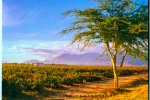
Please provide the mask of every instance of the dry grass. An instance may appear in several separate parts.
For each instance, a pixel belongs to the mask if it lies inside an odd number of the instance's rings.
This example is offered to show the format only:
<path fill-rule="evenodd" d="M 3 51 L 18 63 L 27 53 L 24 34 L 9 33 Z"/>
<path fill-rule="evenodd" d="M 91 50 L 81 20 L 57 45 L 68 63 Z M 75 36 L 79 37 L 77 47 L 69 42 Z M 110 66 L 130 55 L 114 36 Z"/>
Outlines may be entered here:
<path fill-rule="evenodd" d="M 112 97 L 107 98 L 107 100 L 148 100 L 148 84 L 144 85 L 143 85 L 136 87 L 131 87 L 133 88 L 129 87 L 131 88 L 126 88 L 126 89 L 131 91 L 131 92 L 120 94 L 118 94 Z"/>
<path fill-rule="evenodd" d="M 148 78 L 146 77 L 141 77 L 143 78 L 138 78 L 133 81 L 130 82 L 125 84 L 126 85 L 124 85 L 119 89 L 115 89 L 109 88 L 111 89 L 106 89 L 102 92 L 100 93 L 95 93 L 97 94 L 93 95 L 92 99 L 90 96 L 90 98 L 88 97 L 84 97 L 76 99 L 71 99 L 74 100 L 148 100 Z"/>
<path fill-rule="evenodd" d="M 74 100 L 148 100 L 148 84 L 144 84 L 146 85 L 141 85 L 137 87 L 131 87 L 133 88 L 129 87 L 131 88 L 126 88 L 124 92 L 122 92 L 118 93 L 114 95 L 113 96 L 114 92 L 111 92 L 111 95 L 108 95 L 106 91 L 106 95 L 105 93 L 103 97 L 101 97 L 96 95 L 99 95 L 97 94 L 91 98 L 85 98 L 71 99 Z M 100 95 L 100 92 L 99 94 Z"/>

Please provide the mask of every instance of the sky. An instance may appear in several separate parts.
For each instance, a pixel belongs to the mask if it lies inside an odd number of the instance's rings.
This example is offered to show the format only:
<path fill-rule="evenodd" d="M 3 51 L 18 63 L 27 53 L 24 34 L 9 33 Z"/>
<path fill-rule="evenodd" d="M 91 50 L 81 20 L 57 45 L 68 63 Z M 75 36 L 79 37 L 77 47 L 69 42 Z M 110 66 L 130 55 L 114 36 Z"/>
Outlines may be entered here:
<path fill-rule="evenodd" d="M 27 60 L 36 59 L 42 61 L 46 59 L 50 60 L 57 56 L 58 56 L 64 53 L 70 53 L 70 54 L 74 53 L 78 54 L 90 52 L 96 52 L 101 53 L 103 50 L 103 46 L 99 45 L 95 47 L 87 48 L 81 52 L 80 51 L 82 46 L 78 47 L 77 42 L 73 45 L 69 46 L 67 46 L 71 41 L 73 38 L 74 34 L 61 35 L 57 33 L 66 28 L 74 21 L 75 21 L 75 18 L 70 16 L 64 18 L 62 14 L 64 12 L 68 10 L 76 8 L 77 9 L 84 9 L 90 7 L 96 7 L 98 3 L 91 1 L 93 0 L 2 0 L 2 61 L 5 62 L 16 62 L 21 63 Z"/>
<path fill-rule="evenodd" d="M 97 51 L 98 47 L 96 48 L 92 48 L 85 50 L 82 52 L 80 52 L 81 48 L 78 48 L 77 44 L 71 46 L 67 46 L 71 41 L 74 35 L 74 34 L 61 35 L 57 33 L 66 28 L 73 22 L 75 18 L 69 16 L 64 18 L 62 14 L 64 12 L 68 10 L 76 8 L 79 9 L 84 9 L 88 7 L 93 7 L 97 4 L 95 2 L 86 0 L 3 0 L 2 3 L 2 61 L 5 62 L 19 62 L 19 63 L 23 62 L 27 60 L 35 59 L 43 61 L 44 60 L 48 58 L 51 59 L 64 53 L 74 53 L 79 54 L 77 53 L 93 52 Z"/>

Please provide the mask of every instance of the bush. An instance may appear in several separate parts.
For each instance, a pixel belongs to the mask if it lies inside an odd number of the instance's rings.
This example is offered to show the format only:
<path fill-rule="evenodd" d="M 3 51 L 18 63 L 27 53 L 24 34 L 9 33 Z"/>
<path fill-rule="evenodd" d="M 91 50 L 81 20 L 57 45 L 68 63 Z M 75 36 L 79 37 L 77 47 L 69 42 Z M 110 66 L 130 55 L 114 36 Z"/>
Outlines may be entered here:
<path fill-rule="evenodd" d="M 93 77 L 94 81 L 101 81 L 103 79 L 99 76 L 95 76 Z"/>
<path fill-rule="evenodd" d="M 14 97 L 22 93 L 22 89 L 21 86 L 14 82 L 11 82 L 5 79 L 2 79 L 2 94 L 3 96 L 6 95 L 13 97 Z"/>
<path fill-rule="evenodd" d="M 41 83 L 43 82 L 35 81 L 32 86 L 31 89 L 31 90 L 40 92 L 40 91 L 44 90 L 44 84 Z"/>
<path fill-rule="evenodd" d="M 107 78 L 113 78 L 114 76 L 112 71 L 106 70 L 108 71 L 103 72 L 103 74 L 102 75 Z"/>
<path fill-rule="evenodd" d="M 86 76 L 85 80 L 88 82 L 93 82 L 94 80 L 94 76 Z"/>
<path fill-rule="evenodd" d="M 52 88 L 56 88 L 60 87 L 61 83 L 61 79 L 57 77 L 51 77 L 50 81 L 50 85 Z"/>
<path fill-rule="evenodd" d="M 130 76 L 134 74 L 134 71 L 133 70 L 125 69 L 121 71 L 120 76 Z"/>
<path fill-rule="evenodd" d="M 77 75 L 76 75 L 74 79 L 74 83 L 81 84 L 83 84 L 83 80 L 85 80 L 85 76 Z"/>
<path fill-rule="evenodd" d="M 73 85 L 74 81 L 72 78 L 64 77 L 63 80 L 62 84 L 69 85 Z"/>
<path fill-rule="evenodd" d="M 2 79 L 2 95 L 8 95 L 9 87 L 9 83 L 6 79 Z"/>

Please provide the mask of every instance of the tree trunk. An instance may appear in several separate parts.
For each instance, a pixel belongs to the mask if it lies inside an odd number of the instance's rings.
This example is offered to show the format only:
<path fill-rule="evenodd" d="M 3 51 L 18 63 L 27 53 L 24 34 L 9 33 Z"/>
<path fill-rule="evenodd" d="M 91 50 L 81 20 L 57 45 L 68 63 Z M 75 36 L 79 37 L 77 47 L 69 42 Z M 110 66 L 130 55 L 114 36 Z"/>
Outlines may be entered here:
<path fill-rule="evenodd" d="M 118 73 L 116 63 L 116 56 L 115 54 L 113 58 L 111 58 L 111 59 L 113 67 L 114 77 L 114 88 L 118 88 Z"/>
<path fill-rule="evenodd" d="M 116 59 L 117 51 L 116 44 L 114 44 L 115 48 L 114 49 L 114 54 L 112 55 L 110 51 L 110 48 L 108 43 L 106 43 L 106 45 L 107 51 L 110 57 L 112 63 L 114 75 L 114 88 L 118 88 L 118 73 L 116 63 Z"/>
<path fill-rule="evenodd" d="M 114 75 L 114 88 L 118 88 L 118 72 L 116 64 L 116 60 L 117 52 L 117 46 L 115 42 L 114 45 L 114 53 L 112 57 L 112 61 L 111 59 L 112 62 Z"/>
<path fill-rule="evenodd" d="M 125 52 L 123 56 L 122 55 L 122 60 L 120 64 L 118 75 L 119 76 L 122 71 L 122 66 L 124 62 L 124 59 L 127 53 L 127 50 L 125 50 Z"/>
<path fill-rule="evenodd" d="M 114 71 L 114 88 L 118 88 L 118 76 L 117 71 Z"/>
<path fill-rule="evenodd" d="M 116 61 L 113 62 L 113 66 L 114 78 L 114 88 L 118 88 L 118 74 L 116 65 Z"/>

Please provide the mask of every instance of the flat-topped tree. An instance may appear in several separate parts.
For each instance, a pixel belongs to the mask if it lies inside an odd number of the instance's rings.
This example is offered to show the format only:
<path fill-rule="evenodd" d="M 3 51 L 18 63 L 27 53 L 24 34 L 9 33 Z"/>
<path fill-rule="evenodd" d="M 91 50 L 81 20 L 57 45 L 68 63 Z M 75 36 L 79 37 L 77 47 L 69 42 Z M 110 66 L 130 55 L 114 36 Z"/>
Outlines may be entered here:
<path fill-rule="evenodd" d="M 106 53 L 110 58 L 112 63 L 114 75 L 114 88 L 118 88 L 118 77 L 120 72 L 123 65 L 124 59 L 126 55 L 128 55 L 133 58 L 133 60 L 137 57 L 144 61 L 148 54 L 148 6 L 143 4 L 139 5 L 140 4 L 137 4 L 131 0 L 114 0 L 116 1 L 110 0 L 96 0 L 94 1 L 98 2 L 98 7 L 92 8 L 88 8 L 84 10 L 75 9 L 66 11 L 62 16 L 66 16 L 72 13 L 76 18 L 76 21 L 71 24 L 70 27 L 66 28 L 66 29 L 61 31 L 60 34 L 64 34 L 73 32 L 77 32 L 76 33 L 71 43 L 72 44 L 76 42 L 80 43 L 78 44 L 83 44 L 83 49 L 88 46 L 95 46 L 100 44 L 104 44 L 105 49 L 103 53 L 99 57 Z M 120 65 L 121 66 L 116 66 L 116 58 L 118 54 L 122 54 L 122 59 Z"/>

